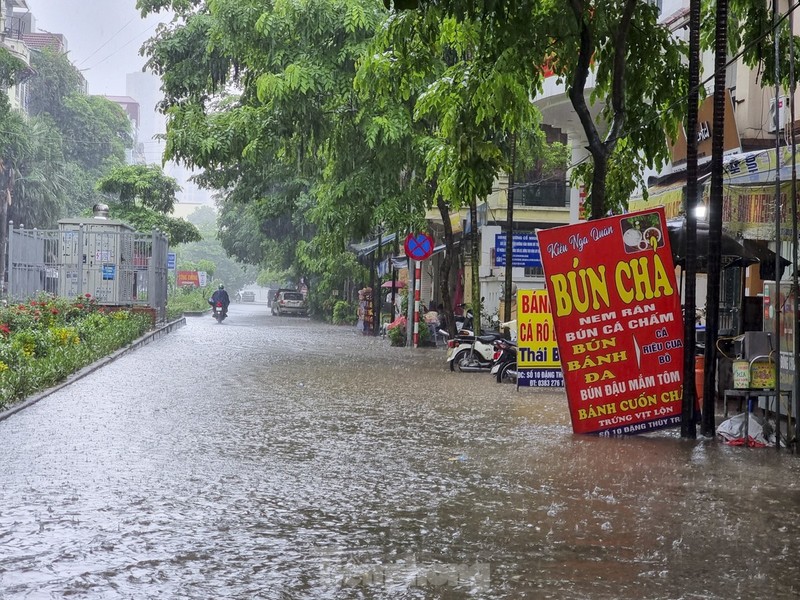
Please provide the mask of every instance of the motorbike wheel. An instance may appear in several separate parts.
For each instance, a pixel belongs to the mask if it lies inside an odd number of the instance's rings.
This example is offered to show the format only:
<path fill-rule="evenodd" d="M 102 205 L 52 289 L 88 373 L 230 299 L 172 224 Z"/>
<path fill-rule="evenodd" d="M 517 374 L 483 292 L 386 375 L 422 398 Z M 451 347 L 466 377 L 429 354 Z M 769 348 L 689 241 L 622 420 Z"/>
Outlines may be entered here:
<path fill-rule="evenodd" d="M 461 372 L 465 372 L 464 367 L 470 365 L 474 362 L 476 362 L 471 355 L 471 352 L 468 350 L 464 350 L 458 353 L 453 361 L 457 369 Z"/>
<path fill-rule="evenodd" d="M 516 373 L 517 367 L 516 362 L 510 362 L 502 366 L 498 374 L 498 383 L 516 383 Z"/>
<path fill-rule="evenodd" d="M 457 366 L 459 366 L 459 372 L 460 370 L 460 363 L 462 359 L 466 359 L 469 354 L 469 350 L 461 350 L 456 354 L 450 362 L 450 370 L 455 371 Z"/>

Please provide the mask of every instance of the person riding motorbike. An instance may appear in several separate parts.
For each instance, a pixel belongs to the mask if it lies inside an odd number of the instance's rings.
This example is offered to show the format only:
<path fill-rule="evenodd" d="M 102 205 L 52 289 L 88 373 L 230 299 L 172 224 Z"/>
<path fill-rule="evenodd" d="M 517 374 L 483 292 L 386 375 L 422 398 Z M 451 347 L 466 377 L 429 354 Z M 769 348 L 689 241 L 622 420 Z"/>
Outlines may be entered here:
<path fill-rule="evenodd" d="M 223 284 L 219 284 L 218 288 L 212 295 L 208 302 L 213 308 L 219 302 L 222 306 L 222 314 L 223 318 L 227 317 L 228 307 L 230 303 L 229 295 L 225 289 Z"/>

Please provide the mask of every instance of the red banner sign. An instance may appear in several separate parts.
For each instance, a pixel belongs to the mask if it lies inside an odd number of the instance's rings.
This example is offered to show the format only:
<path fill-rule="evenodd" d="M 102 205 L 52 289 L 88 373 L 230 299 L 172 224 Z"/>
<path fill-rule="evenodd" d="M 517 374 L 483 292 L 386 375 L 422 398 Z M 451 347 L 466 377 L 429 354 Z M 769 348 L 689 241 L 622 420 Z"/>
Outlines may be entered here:
<path fill-rule="evenodd" d="M 681 411 L 683 350 L 683 320 L 663 207 L 655 209 L 539 231 L 538 236 L 574 433 L 619 434 L 637 433 L 680 424 Z"/>
<path fill-rule="evenodd" d="M 190 286 L 200 287 L 200 280 L 198 271 L 176 271 L 176 283 L 178 287 Z"/>

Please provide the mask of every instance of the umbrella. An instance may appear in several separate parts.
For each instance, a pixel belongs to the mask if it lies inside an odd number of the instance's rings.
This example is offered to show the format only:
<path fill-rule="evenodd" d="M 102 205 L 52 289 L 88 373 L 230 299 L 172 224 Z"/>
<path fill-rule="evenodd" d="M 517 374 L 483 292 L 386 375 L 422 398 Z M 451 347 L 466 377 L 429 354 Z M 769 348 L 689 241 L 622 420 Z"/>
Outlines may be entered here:
<path fill-rule="evenodd" d="M 748 250 L 733 237 L 723 231 L 720 246 L 720 254 L 724 259 L 722 263 L 724 267 L 740 266 L 744 267 L 759 262 L 758 256 Z M 673 258 L 676 265 L 684 268 L 686 263 L 686 220 L 684 216 L 667 220 L 667 226 Z M 697 272 L 705 272 L 708 261 L 709 227 L 707 222 L 697 221 L 696 250 Z"/>
<path fill-rule="evenodd" d="M 406 287 L 406 282 L 404 281 L 398 281 L 394 282 L 394 287 L 392 281 L 385 281 L 381 286 L 381 288 L 391 288 L 393 287 L 398 288 L 402 288 Z"/>

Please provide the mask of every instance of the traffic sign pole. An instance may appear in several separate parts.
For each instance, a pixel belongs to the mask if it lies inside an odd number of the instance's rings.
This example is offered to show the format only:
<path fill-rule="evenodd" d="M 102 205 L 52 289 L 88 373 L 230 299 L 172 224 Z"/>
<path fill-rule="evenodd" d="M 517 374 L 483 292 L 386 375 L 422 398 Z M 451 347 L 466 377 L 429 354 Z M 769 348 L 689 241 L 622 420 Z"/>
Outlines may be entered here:
<path fill-rule="evenodd" d="M 414 306 L 414 333 L 413 344 L 414 348 L 418 348 L 419 344 L 419 322 L 421 289 L 421 261 L 416 261 L 415 272 Z"/>

